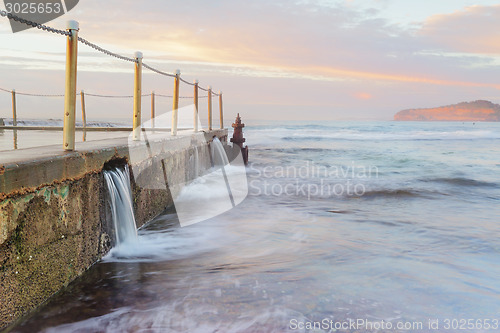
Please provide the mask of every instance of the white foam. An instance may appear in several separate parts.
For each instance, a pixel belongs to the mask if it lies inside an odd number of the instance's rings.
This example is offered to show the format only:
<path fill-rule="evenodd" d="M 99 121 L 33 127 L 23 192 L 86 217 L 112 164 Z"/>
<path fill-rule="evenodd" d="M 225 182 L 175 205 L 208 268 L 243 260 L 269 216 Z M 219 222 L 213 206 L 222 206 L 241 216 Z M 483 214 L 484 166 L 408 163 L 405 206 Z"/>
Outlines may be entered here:
<path fill-rule="evenodd" d="M 376 131 L 370 130 L 347 129 L 332 127 L 333 128 L 292 130 L 285 128 L 261 129 L 254 129 L 248 130 L 245 134 L 248 143 L 252 146 L 263 145 L 263 146 L 276 145 L 277 142 L 291 141 L 350 140 L 361 141 L 365 140 L 376 141 L 402 141 L 425 140 L 467 140 L 490 139 L 500 139 L 500 131 L 493 129 L 473 129 L 469 130 L 461 129 L 451 129 L 447 131 L 437 129 L 435 130 L 423 130 L 407 129 L 403 127 L 397 129 L 391 128 L 381 129 Z"/>
<path fill-rule="evenodd" d="M 224 245 L 228 238 L 223 228 L 213 224 L 199 224 L 188 228 L 172 228 L 160 231 L 143 229 L 139 230 L 137 241 L 125 242 L 113 248 L 103 259 L 104 262 L 153 262 L 165 260 L 174 260 L 182 258 L 188 258 L 204 252 L 209 251 Z M 169 218 L 169 216 L 164 216 L 164 218 Z"/>
<path fill-rule="evenodd" d="M 306 320 L 302 313 L 280 306 L 270 306 L 244 311 L 232 321 L 214 320 L 206 320 L 207 315 L 217 318 L 221 309 L 209 302 L 192 302 L 180 300 L 175 300 L 163 305 L 145 310 L 136 309 L 129 307 L 124 307 L 117 309 L 110 313 L 97 317 L 69 324 L 65 324 L 41 331 L 45 333 L 74 332 L 123 332 L 135 327 L 150 332 L 184 332 L 195 333 L 218 332 L 261 332 L 278 333 L 291 331 L 283 328 L 287 328 L 291 317 L 302 322 Z"/>

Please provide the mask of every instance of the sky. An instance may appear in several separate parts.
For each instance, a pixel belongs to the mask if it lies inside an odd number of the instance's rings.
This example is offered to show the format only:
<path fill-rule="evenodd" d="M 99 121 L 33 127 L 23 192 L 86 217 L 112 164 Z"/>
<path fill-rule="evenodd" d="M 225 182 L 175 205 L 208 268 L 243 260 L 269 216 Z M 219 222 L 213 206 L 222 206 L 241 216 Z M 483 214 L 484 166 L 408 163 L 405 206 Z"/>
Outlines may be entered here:
<path fill-rule="evenodd" d="M 184 80 L 198 79 L 203 87 L 212 86 L 214 90 L 223 92 L 226 119 L 232 119 L 237 112 L 250 121 L 283 120 L 391 120 L 398 111 L 409 108 L 432 107 L 482 99 L 500 103 L 500 5 L 497 1 L 439 0 L 272 0 L 213 0 L 209 1 L 191 0 L 176 1 L 164 0 L 80 0 L 79 4 L 69 13 L 46 24 L 63 30 L 68 19 L 80 22 L 80 36 L 114 52 L 131 57 L 135 51 L 143 51 L 145 63 L 170 73 L 180 68 Z M 6 18 L 0 18 L 0 88 L 40 94 L 59 94 L 64 93 L 65 37 L 33 29 L 13 34 Z M 103 55 L 84 45 L 79 44 L 78 89 L 91 93 L 117 95 L 131 95 L 133 91 L 133 64 Z M 62 118 L 62 100 L 18 96 L 19 118 Z M 132 104 L 130 100 L 87 98 L 88 119 L 132 118 Z M 172 95 L 172 79 L 144 70 L 143 92 Z M 0 91 L 0 117 L 10 117 L 10 95 Z M 171 107 L 171 100 L 157 98 L 157 112 L 168 111 Z M 192 87 L 181 85 L 181 95 L 192 96 Z M 148 114 L 151 100 L 143 98 L 143 114 Z M 206 101 L 200 101 L 204 112 Z"/>

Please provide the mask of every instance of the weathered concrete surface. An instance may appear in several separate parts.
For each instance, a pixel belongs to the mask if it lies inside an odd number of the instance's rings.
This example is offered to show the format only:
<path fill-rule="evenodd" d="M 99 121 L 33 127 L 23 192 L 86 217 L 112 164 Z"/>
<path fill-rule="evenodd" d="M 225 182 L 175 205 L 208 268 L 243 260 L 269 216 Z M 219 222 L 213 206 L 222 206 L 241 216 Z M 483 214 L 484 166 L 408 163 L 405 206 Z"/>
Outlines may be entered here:
<path fill-rule="evenodd" d="M 0 327 L 35 307 L 87 269 L 107 251 L 110 245 L 105 236 L 106 224 L 101 203 L 104 199 L 102 174 L 93 173 L 76 181 L 65 181 L 56 185 L 43 187 L 32 193 L 14 196 L 0 203 L 1 221 L 8 223 L 11 230 L 6 239 L 0 246 Z"/>
<path fill-rule="evenodd" d="M 13 152 L 0 152 L 0 328 L 4 327 L 38 305 L 80 275 L 107 252 L 114 242 L 114 231 L 111 227 L 106 189 L 102 170 L 114 164 L 131 163 L 132 185 L 137 226 L 140 226 L 158 215 L 173 203 L 169 189 L 165 185 L 165 181 L 174 186 L 184 183 L 194 178 L 193 167 L 194 155 L 198 156 L 200 170 L 208 169 L 211 164 L 207 144 L 216 134 L 223 142 L 227 142 L 227 130 L 216 130 L 209 133 L 196 135 L 180 132 L 178 137 L 173 138 L 164 134 L 148 135 L 149 143 L 141 142 L 129 143 L 126 138 L 79 144 L 76 152 L 64 153 L 60 146 L 26 149 Z M 160 186 L 143 186 L 141 179 L 155 180 Z"/>

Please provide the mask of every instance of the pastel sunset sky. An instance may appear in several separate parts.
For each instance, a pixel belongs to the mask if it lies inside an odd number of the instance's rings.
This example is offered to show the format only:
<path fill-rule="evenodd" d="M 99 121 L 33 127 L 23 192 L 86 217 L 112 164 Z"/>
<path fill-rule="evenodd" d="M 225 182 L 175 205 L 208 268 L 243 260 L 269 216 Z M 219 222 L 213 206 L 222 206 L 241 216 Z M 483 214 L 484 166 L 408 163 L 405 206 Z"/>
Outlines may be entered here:
<path fill-rule="evenodd" d="M 213 0 L 209 1 L 191 0 L 176 1 L 154 0 L 80 0 L 78 6 L 67 14 L 49 23 L 52 27 L 63 29 L 69 18 L 80 22 L 80 36 L 112 51 L 129 56 L 140 50 L 144 53 L 144 62 L 168 72 L 180 69 L 185 80 L 199 79 L 202 86 L 212 85 L 215 91 L 223 90 L 226 113 L 232 119 L 238 111 L 247 119 L 255 121 L 267 119 L 318 120 L 390 120 L 397 111 L 408 108 L 440 106 L 465 101 L 484 99 L 500 104 L 500 6 L 496 0 L 296 0 Z M 33 29 L 13 34 L 6 18 L 0 18 L 0 87 L 24 92 L 59 94 L 64 92 L 65 37 Z M 131 95 L 133 90 L 133 65 L 104 55 L 80 43 L 79 56 L 78 89 L 100 94 Z M 24 97 L 19 103 L 21 118 L 61 118 L 63 101 Z M 131 113 L 132 101 L 89 99 L 89 118 L 127 118 Z M 172 80 L 144 70 L 144 92 L 172 94 Z M 0 91 L 0 117 L 10 117 L 10 95 Z M 169 110 L 171 101 L 158 101 L 159 110 Z M 191 87 L 183 85 L 180 93 L 187 96 L 192 94 Z M 142 108 L 148 113 L 149 99 L 145 98 Z"/>

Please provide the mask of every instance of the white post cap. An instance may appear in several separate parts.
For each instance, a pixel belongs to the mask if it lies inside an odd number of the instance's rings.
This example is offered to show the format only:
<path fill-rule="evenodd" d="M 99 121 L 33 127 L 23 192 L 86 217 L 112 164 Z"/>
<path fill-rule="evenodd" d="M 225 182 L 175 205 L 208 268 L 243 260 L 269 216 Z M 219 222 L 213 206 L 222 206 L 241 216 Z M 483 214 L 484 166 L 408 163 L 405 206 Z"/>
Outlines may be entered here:
<path fill-rule="evenodd" d="M 142 59 L 143 57 L 143 53 L 139 51 L 137 51 L 134 53 L 134 57 L 137 59 Z"/>
<path fill-rule="evenodd" d="M 212 86 L 209 85 L 208 88 L 210 91 L 212 88 Z"/>
<path fill-rule="evenodd" d="M 198 78 L 197 80 L 196 78 L 194 81 L 194 84 L 198 84 L 199 82 Z"/>
<path fill-rule="evenodd" d="M 68 20 L 66 23 L 66 29 L 69 30 L 79 30 L 79 22 L 74 20 Z"/>
<path fill-rule="evenodd" d="M 176 69 L 175 73 L 176 75 L 180 75 L 181 73 L 180 69 Z"/>

